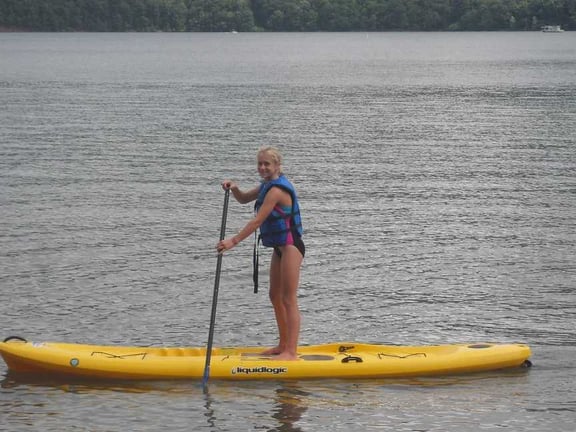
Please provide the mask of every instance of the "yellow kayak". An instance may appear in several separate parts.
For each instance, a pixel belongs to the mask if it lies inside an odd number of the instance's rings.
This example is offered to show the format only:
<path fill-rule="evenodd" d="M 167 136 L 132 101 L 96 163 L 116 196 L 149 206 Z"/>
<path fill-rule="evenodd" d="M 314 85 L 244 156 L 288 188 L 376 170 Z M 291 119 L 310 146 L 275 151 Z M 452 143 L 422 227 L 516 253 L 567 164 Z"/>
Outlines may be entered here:
<path fill-rule="evenodd" d="M 408 346 L 374 345 L 350 342 L 299 347 L 299 359 L 295 361 L 278 361 L 269 356 L 259 354 L 263 347 L 245 347 L 213 348 L 211 357 L 210 378 L 226 380 L 297 379 L 316 379 L 331 378 L 350 379 L 427 376 L 471 373 L 529 366 L 530 348 L 523 344 L 501 344 L 483 343 L 428 346 Z M 29 342 L 17 337 L 10 337 L 0 344 L 0 353 L 11 371 L 20 373 L 41 374 L 108 379 L 143 380 L 201 379 L 204 371 L 206 348 L 196 347 L 147 347 L 107 346 L 44 342 Z"/>

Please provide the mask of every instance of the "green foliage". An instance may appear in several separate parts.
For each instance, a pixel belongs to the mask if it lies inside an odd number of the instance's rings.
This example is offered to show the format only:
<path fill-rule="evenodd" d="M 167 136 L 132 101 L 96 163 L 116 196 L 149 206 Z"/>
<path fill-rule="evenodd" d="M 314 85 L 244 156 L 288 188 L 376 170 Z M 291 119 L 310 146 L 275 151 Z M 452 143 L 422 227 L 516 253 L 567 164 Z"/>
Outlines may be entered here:
<path fill-rule="evenodd" d="M 248 0 L 189 0 L 188 4 L 187 19 L 187 31 L 215 32 L 232 31 L 252 31 L 254 28 L 254 21 L 252 12 Z"/>
<path fill-rule="evenodd" d="M 252 0 L 252 8 L 256 24 L 259 29 L 279 31 L 313 31 L 317 30 L 317 13 L 309 0 Z"/>
<path fill-rule="evenodd" d="M 0 30 L 63 31 L 162 31 L 169 32 L 192 31 L 334 31 L 417 31 L 474 30 L 478 31 L 495 30 L 537 30 L 543 25 L 559 25 L 568 30 L 576 30 L 576 0 L 0 0 Z"/>

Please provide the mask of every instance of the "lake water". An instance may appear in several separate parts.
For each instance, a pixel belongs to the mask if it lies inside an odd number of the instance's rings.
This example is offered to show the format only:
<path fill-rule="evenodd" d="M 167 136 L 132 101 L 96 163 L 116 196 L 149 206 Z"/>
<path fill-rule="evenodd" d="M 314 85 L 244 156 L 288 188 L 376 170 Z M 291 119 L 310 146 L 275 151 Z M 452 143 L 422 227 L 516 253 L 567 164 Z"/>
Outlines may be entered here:
<path fill-rule="evenodd" d="M 187 430 L 355 431 L 378 430 L 411 431 L 573 431 L 576 416 L 576 33 L 530 33 L 189 34 L 0 34 L 0 329 L 3 336 L 18 335 L 30 340 L 133 345 L 206 345 L 223 199 L 220 180 L 231 177 L 247 188 L 257 184 L 255 153 L 261 145 L 278 145 L 285 155 L 285 171 L 297 186 L 303 210 L 307 251 L 301 282 L 302 344 L 349 341 L 401 344 L 430 344 L 486 341 L 527 343 L 533 348 L 533 369 L 471 376 L 402 380 L 212 383 L 206 396 L 197 382 L 99 384 L 13 378 L 0 363 L 0 430 L 60 431 Z M 252 241 L 247 240 L 223 257 L 215 345 L 273 344 L 276 328 L 264 287 L 254 296 L 251 284 Z M 228 233 L 238 232 L 251 215 L 251 208 L 231 201 L 228 216 Z M 269 252 L 262 250 L 261 278 L 265 283 Z"/>

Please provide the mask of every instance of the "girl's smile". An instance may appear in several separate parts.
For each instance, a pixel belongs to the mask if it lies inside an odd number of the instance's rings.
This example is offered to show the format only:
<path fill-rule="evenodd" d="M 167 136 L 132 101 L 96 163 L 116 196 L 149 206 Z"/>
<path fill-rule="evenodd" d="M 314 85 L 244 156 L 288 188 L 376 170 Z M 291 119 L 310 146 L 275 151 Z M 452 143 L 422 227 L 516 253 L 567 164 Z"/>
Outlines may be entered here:
<path fill-rule="evenodd" d="M 270 156 L 265 153 L 261 153 L 258 157 L 258 161 L 257 166 L 259 174 L 263 180 L 268 181 L 273 180 L 279 177 L 280 172 L 280 168 L 279 164 L 274 161 Z"/>

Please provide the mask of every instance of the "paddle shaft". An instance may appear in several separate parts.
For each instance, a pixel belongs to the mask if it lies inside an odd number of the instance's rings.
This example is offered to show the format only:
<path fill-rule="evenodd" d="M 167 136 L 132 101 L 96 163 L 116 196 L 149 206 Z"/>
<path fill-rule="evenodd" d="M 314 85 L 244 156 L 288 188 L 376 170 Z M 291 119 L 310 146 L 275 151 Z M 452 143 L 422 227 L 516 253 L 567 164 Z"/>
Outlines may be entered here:
<path fill-rule="evenodd" d="M 219 252 L 217 260 L 214 288 L 213 293 L 212 306 L 208 339 L 206 353 L 206 358 L 203 379 L 203 386 L 206 387 L 210 373 L 210 363 L 211 359 L 213 342 L 215 326 L 219 285 L 223 254 Z M 230 191 L 226 188 L 225 193 L 222 217 L 220 235 L 220 242 L 224 239 L 225 235 L 228 206 Z"/>

